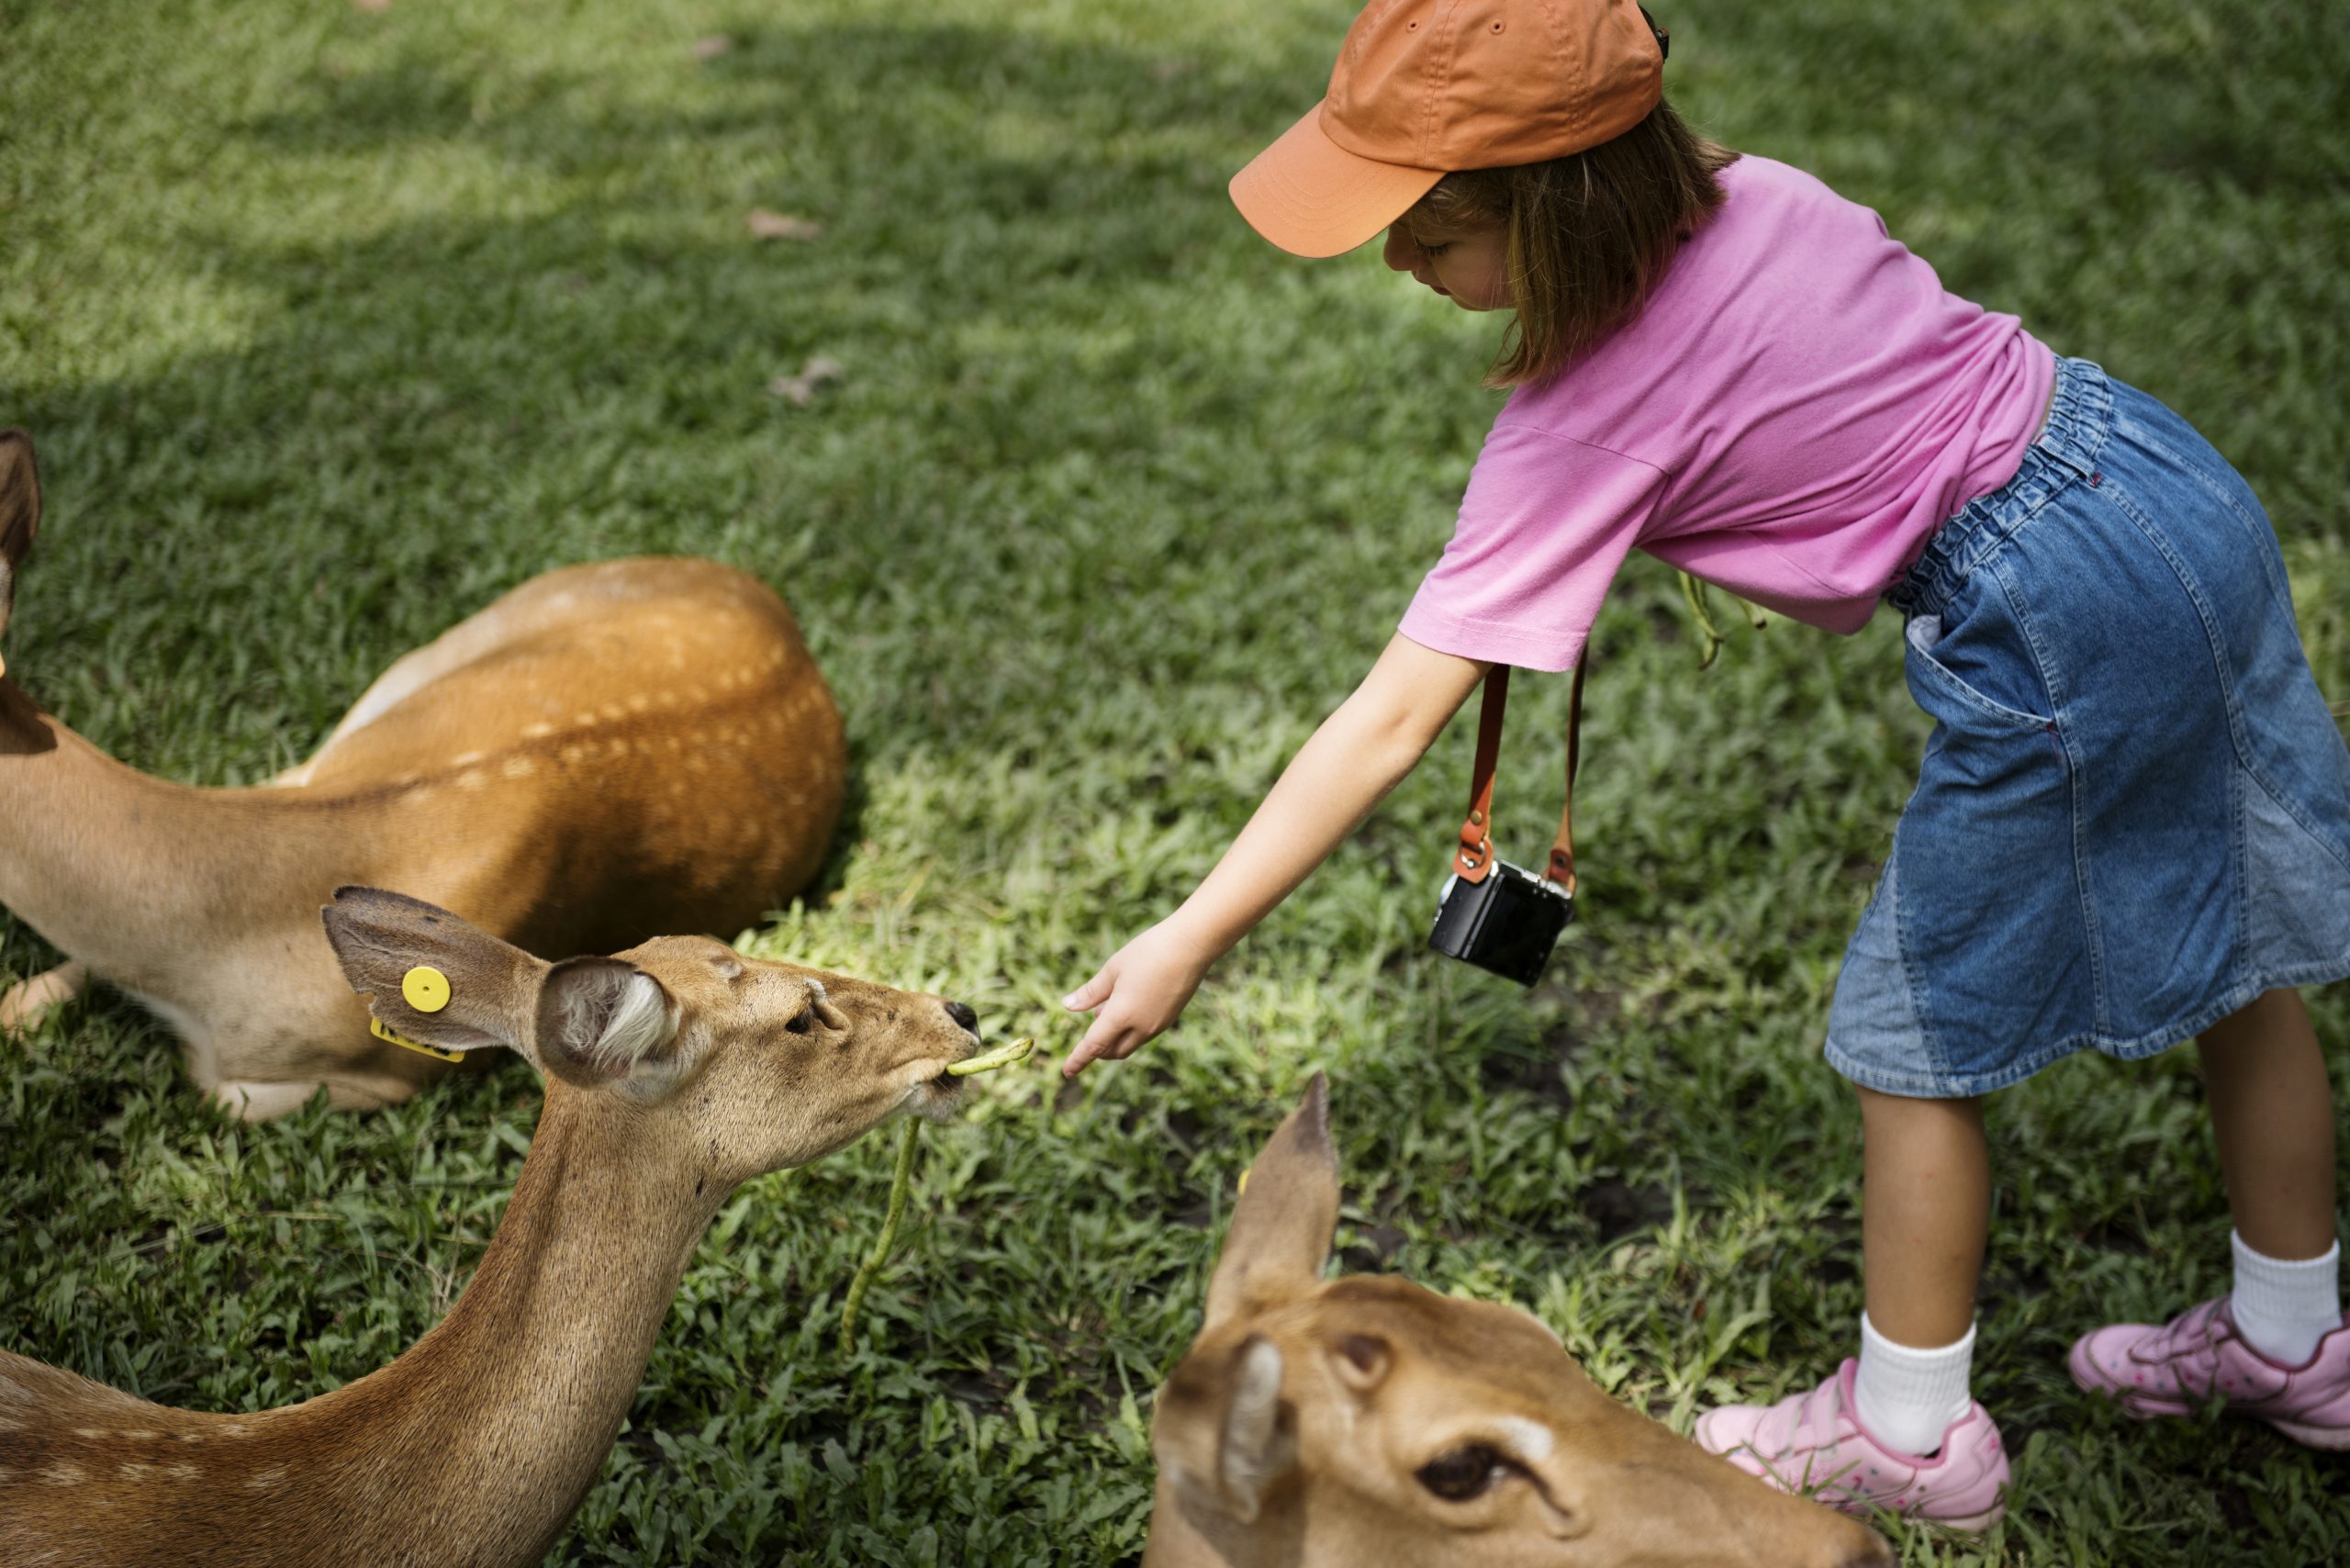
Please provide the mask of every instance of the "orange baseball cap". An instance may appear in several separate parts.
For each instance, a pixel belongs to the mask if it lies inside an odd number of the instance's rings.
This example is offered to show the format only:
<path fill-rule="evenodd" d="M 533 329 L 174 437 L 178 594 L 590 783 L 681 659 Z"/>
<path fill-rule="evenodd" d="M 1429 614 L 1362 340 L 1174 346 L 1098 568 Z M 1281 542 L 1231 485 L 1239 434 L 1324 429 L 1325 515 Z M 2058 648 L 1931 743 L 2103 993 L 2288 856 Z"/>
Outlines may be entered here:
<path fill-rule="evenodd" d="M 1525 164 L 1567 155 L 1613 139 L 1636 126 L 1660 102 L 1665 39 L 1635 0 L 1371 0 L 1348 30 L 1325 99 L 1230 181 L 1230 195 L 1245 218 L 1273 245 L 1304 257 L 1327 257 L 1351 250 L 1389 226 L 1450 171 Z"/>

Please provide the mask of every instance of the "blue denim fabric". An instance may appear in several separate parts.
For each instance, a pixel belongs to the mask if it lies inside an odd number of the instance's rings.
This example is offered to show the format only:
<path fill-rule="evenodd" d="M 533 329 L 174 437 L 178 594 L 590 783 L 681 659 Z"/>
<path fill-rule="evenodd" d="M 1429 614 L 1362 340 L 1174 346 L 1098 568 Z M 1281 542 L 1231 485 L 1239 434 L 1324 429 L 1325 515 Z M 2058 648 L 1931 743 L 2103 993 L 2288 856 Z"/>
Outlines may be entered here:
<path fill-rule="evenodd" d="M 1875 895 L 1850 943 L 1831 1012 L 1826 1055 L 1855 1082 L 1895 1095 L 1957 1098 L 2004 1087 L 2084 1047 L 2134 1060 L 2185 1039 L 2271 989 L 2350 976 L 2350 753 L 2314 682 L 2299 639 L 2276 535 L 2249 487 L 2177 414 L 2084 361 L 2061 361 L 2049 421 L 2011 481 L 1946 521 L 1889 598 L 1904 614 L 1908 688 L 1935 724 Z"/>

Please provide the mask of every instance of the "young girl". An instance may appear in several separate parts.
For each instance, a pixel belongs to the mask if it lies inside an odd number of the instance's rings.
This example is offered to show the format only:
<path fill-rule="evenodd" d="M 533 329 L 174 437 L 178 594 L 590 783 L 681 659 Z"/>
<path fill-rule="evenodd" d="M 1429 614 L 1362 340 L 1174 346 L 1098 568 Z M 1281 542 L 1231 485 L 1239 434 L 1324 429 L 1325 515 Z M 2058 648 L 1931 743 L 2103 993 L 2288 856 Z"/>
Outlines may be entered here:
<path fill-rule="evenodd" d="M 1491 666 L 1572 666 L 1612 576 L 1635 546 L 1796 620 L 1850 634 L 1886 596 L 1905 616 L 1907 682 L 1936 725 L 1876 893 L 1851 942 L 1829 1021 L 1826 1055 L 1857 1086 L 1863 1124 L 1865 1305 L 1858 1361 L 1782 1405 L 1709 1411 L 1696 1437 L 1752 1473 L 1856 1510 L 1878 1506 L 1965 1528 L 1997 1519 L 2009 1469 L 1991 1417 L 1968 1397 L 1974 1296 L 1987 1226 L 1988 1173 L 1980 1097 L 2084 1047 L 2132 1060 L 2198 1036 L 2234 1222 L 2234 1291 L 2165 1325 L 2102 1327 L 2073 1348 L 2075 1379 L 2141 1416 L 2187 1413 L 2215 1400 L 2318 1448 L 2350 1448 L 2350 1336 L 2338 1294 L 2333 1108 L 2322 1054 L 2295 987 L 2350 975 L 2350 761 L 2300 648 L 2277 542 L 2246 485 L 2178 416 L 2083 361 L 2059 360 L 2016 322 L 1950 295 L 1874 217 L 1796 170 L 1695 137 L 1661 99 L 1662 39 L 1632 0 L 1378 0 L 1349 29 L 1325 100 L 1232 182 L 1235 203 L 1266 239 L 1303 256 L 1337 255 L 1386 230 L 1386 263 L 1469 309 L 1515 312 L 1496 382 L 1515 386 L 1473 468 L 1453 537 L 1367 678 L 1300 751 L 1222 861 L 1181 909 L 1121 948 L 1067 1003 L 1096 1015 L 1063 1070 L 1128 1054 L 1172 1023 L 1211 965 L 1295 886 L 1411 767 Z"/>

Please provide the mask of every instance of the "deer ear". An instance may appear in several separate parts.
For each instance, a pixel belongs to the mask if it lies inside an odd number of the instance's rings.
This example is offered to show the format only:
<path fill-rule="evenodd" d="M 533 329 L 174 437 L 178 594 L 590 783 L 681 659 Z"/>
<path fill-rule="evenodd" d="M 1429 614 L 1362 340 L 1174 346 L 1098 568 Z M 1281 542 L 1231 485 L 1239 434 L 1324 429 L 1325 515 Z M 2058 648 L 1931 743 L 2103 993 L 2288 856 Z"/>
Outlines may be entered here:
<path fill-rule="evenodd" d="M 1280 1401 L 1284 1360 L 1277 1345 L 1262 1336 L 1251 1335 L 1238 1348 L 1234 1358 L 1229 1399 L 1221 1427 L 1216 1473 L 1226 1503 L 1241 1523 L 1256 1519 L 1271 1487 L 1297 1463 L 1294 1417 Z"/>
<path fill-rule="evenodd" d="M 0 632 L 5 632 L 12 610 L 16 573 L 31 548 L 40 515 L 40 492 L 32 442 L 23 430 L 0 431 Z"/>
<path fill-rule="evenodd" d="M 587 1087 L 624 1081 L 640 1090 L 653 1091 L 666 1081 L 674 1059 L 669 1050 L 678 1032 L 678 1009 L 668 992 L 650 975 L 621 959 L 582 957 L 554 965 L 539 995 L 534 1034 L 537 1057 L 545 1070 Z"/>
<path fill-rule="evenodd" d="M 548 969 L 541 960 L 431 904 L 377 888 L 344 887 L 320 913 L 327 935 L 352 991 L 365 996 L 374 1017 L 400 1037 L 445 1051 L 464 1052 L 500 1045 L 531 1053 L 538 996 Z"/>
<path fill-rule="evenodd" d="M 1336 1154 L 1328 1132 L 1326 1081 L 1316 1073 L 1300 1104 L 1273 1134 L 1248 1172 L 1221 1257 L 1209 1284 L 1205 1326 L 1209 1331 L 1239 1312 L 1270 1306 L 1302 1294 L 1315 1283 L 1328 1255 L 1336 1226 L 1339 1196 Z"/>

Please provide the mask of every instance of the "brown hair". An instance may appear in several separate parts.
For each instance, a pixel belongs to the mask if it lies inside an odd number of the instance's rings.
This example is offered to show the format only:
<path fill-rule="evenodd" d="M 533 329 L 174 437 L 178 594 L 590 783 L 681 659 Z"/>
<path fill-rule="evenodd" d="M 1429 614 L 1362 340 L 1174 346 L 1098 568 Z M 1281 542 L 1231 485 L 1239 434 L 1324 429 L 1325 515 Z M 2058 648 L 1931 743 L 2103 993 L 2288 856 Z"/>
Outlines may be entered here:
<path fill-rule="evenodd" d="M 1642 121 L 1618 137 L 1579 152 L 1532 164 L 1450 173 L 1403 218 L 1408 233 L 1415 215 L 1432 227 L 1459 231 L 1505 226 L 1507 279 L 1516 318 L 1487 377 L 1488 384 L 1502 388 L 1544 380 L 1638 312 L 1680 246 L 1726 198 L 1715 176 L 1740 155 L 1698 135 L 1662 99 Z"/>

